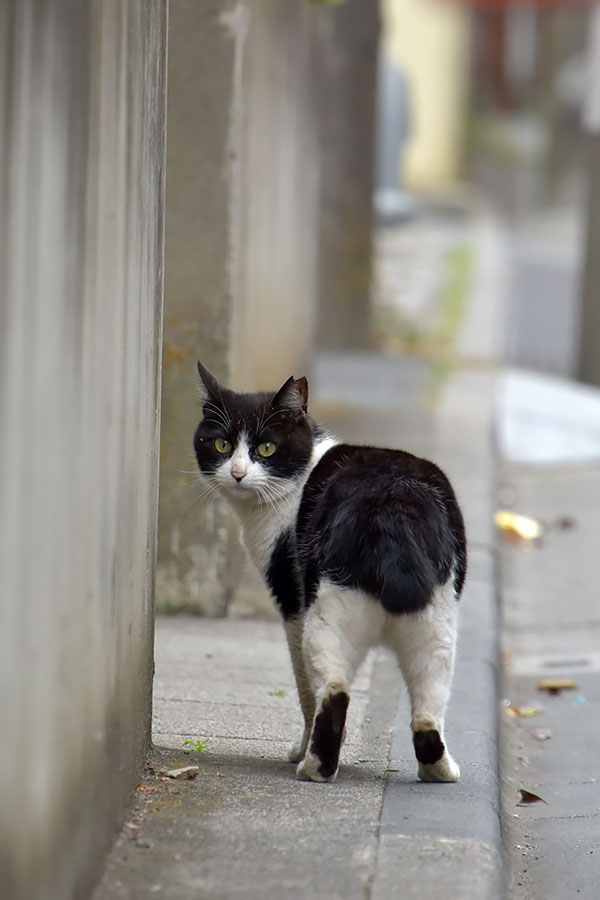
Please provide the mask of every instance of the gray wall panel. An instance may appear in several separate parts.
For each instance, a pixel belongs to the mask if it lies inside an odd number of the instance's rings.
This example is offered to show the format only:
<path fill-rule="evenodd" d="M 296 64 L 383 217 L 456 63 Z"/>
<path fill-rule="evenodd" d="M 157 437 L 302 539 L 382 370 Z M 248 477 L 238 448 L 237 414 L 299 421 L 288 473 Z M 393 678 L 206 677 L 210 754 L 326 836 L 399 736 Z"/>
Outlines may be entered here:
<path fill-rule="evenodd" d="M 0 181 L 2 216 L 0 286 L 0 585 L 0 884 L 6 897 L 50 900 L 86 896 L 128 801 L 148 740 L 152 681 L 153 579 L 156 528 L 160 342 L 162 314 L 163 198 L 167 0 L 13 0 L 4 4 L 0 16 Z"/>

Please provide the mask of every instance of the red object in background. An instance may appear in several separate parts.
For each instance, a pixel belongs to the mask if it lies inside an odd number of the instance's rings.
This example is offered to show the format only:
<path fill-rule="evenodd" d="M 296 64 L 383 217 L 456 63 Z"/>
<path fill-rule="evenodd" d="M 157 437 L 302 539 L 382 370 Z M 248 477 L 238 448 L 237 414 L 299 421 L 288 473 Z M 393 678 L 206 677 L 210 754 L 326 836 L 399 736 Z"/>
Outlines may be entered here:
<path fill-rule="evenodd" d="M 566 8 L 573 7 L 590 6 L 600 1 L 598 0 L 448 0 L 448 2 L 463 3 L 461 4 L 483 9 L 502 9 L 514 5 L 523 5 L 525 4 L 538 7 L 559 7 Z"/>

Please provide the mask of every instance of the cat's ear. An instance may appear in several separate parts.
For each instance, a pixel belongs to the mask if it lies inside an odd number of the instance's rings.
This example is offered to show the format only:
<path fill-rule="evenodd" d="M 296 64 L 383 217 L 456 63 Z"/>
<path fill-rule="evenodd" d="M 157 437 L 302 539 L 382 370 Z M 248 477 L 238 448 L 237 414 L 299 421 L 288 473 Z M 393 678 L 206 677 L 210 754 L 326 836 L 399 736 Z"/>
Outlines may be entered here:
<path fill-rule="evenodd" d="M 295 379 L 292 375 L 280 389 L 275 396 L 272 402 L 273 407 L 283 409 L 290 409 L 294 411 L 305 413 L 307 412 L 308 393 L 308 383 L 305 377 Z"/>
<path fill-rule="evenodd" d="M 206 390 L 208 397 L 214 399 L 220 399 L 222 393 L 222 389 L 213 375 L 198 361 L 197 365 L 199 374 L 202 382 Z"/>

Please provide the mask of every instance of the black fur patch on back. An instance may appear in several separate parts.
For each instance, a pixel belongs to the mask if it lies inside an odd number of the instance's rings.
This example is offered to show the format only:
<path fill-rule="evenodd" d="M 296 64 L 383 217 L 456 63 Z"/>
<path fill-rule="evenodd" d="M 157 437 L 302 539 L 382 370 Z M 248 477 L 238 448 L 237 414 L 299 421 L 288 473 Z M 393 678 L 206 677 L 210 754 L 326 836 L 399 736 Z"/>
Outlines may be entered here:
<path fill-rule="evenodd" d="M 413 741 L 416 757 L 419 762 L 425 764 L 432 764 L 438 761 L 443 755 L 445 751 L 445 746 L 437 730 L 432 730 L 428 731 L 413 732 Z"/>
<path fill-rule="evenodd" d="M 428 604 L 436 587 L 445 584 L 453 571 L 457 597 L 462 589 L 466 568 L 466 543 L 462 515 L 449 481 L 438 466 L 403 451 L 343 445 L 334 447 L 326 453 L 310 475 L 304 490 L 297 521 L 298 558 L 304 578 L 306 603 L 314 601 L 320 578 L 325 577 L 340 585 L 361 589 L 380 601 L 388 612 L 399 614 L 418 611 Z"/>
<path fill-rule="evenodd" d="M 318 772 L 322 777 L 327 778 L 333 775 L 337 770 L 342 739 L 349 699 L 349 695 L 343 690 L 325 699 L 321 710 L 316 717 L 313 728 L 310 750 L 320 761 Z"/>
<path fill-rule="evenodd" d="M 278 539 L 273 550 L 266 578 L 284 619 L 288 619 L 298 614 L 302 607 L 302 596 L 301 581 L 295 552 L 293 535 L 285 531 Z"/>

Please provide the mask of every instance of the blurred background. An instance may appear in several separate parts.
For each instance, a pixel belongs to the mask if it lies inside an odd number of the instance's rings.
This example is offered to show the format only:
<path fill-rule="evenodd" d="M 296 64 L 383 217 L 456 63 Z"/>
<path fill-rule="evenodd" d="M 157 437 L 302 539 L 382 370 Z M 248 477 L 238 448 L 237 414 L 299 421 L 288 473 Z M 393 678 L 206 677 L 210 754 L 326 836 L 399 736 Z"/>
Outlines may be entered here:
<path fill-rule="evenodd" d="M 0 864 L 10 897 L 59 897 L 82 896 L 94 879 L 137 774 L 149 738 L 154 610 L 212 615 L 275 615 L 239 544 L 235 525 L 221 505 L 205 506 L 195 492 L 192 438 L 198 414 L 197 357 L 224 383 L 240 390 L 275 389 L 291 374 L 310 376 L 317 412 L 336 423 L 343 385 L 328 394 L 328 373 L 343 372 L 348 353 L 407 362 L 423 375 L 417 401 L 431 411 L 453 370 L 500 372 L 498 438 L 505 458 L 516 461 L 597 460 L 600 455 L 600 254 L 600 12 L 589 2 L 461 0 L 218 0 L 7 0 L 0 8 L 0 291 L 0 602 L 1 766 Z M 16 772 L 27 772 L 27 796 L 17 787 Z M 366 403 L 377 384 L 365 385 Z"/>
<path fill-rule="evenodd" d="M 224 510 L 201 511 L 180 497 L 195 465 L 183 440 L 196 394 L 189 368 L 197 353 L 222 381 L 242 390 L 272 388 L 291 373 L 314 374 L 319 352 L 374 351 L 428 362 L 433 388 L 456 364 L 485 367 L 502 362 L 529 372 L 599 383 L 595 205 L 597 144 L 596 11 L 587 3 L 457 2 L 453 0 L 385 0 L 380 4 L 347 1 L 339 4 L 301 4 L 240 11 L 230 26 L 243 44 L 240 82 L 229 85 L 233 114 L 226 137 L 206 127 L 214 79 L 197 35 L 192 41 L 193 12 L 171 5 L 162 456 L 157 601 L 159 611 L 200 610 L 213 614 L 271 609 L 251 569 L 245 566 Z M 546 411 L 557 407 L 550 381 L 534 381 L 537 433 L 528 433 L 533 410 L 514 406 L 532 380 L 508 379 L 511 413 L 501 428 L 514 456 L 539 455 L 549 444 L 561 446 L 564 423 L 548 424 Z M 222 181 L 225 148 L 230 150 L 226 183 Z M 589 452 L 598 453 L 597 434 Z"/>

